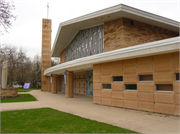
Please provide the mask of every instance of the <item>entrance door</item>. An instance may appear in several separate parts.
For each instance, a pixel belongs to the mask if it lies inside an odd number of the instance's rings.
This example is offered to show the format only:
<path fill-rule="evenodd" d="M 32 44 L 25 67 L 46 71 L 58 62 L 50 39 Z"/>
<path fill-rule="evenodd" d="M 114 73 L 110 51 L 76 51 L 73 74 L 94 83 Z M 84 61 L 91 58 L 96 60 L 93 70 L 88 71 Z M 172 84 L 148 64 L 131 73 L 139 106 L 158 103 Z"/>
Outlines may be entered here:
<path fill-rule="evenodd" d="M 86 71 L 86 95 L 89 96 L 93 96 L 93 70 L 89 71 Z"/>
<path fill-rule="evenodd" d="M 66 88 L 64 82 L 64 76 L 62 76 L 61 81 L 61 92 L 66 92 Z"/>

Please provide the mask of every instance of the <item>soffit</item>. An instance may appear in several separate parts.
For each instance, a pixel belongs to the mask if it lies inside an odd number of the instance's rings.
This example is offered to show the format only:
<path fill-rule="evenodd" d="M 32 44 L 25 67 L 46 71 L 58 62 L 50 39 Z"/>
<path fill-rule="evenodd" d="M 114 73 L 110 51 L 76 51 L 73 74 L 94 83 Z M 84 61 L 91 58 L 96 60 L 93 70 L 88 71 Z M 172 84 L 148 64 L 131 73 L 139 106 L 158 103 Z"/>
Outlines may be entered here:
<path fill-rule="evenodd" d="M 61 52 L 66 48 L 78 32 L 83 29 L 99 25 L 103 24 L 105 22 L 113 20 L 124 17 L 125 18 L 127 18 L 145 23 L 160 27 L 171 30 L 172 31 L 179 32 L 179 22 L 163 17 L 150 13 L 134 8 L 122 4 L 108 8 L 95 12 L 76 18 L 62 23 L 60 23 L 59 28 L 56 35 L 53 46 L 51 54 L 52 57 L 59 57 Z"/>

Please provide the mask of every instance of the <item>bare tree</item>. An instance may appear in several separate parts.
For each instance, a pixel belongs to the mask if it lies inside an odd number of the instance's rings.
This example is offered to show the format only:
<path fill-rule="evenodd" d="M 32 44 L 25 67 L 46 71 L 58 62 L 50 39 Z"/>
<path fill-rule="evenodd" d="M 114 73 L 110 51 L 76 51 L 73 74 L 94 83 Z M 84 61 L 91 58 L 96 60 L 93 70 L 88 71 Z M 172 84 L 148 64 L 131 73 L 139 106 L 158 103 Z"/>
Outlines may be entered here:
<path fill-rule="evenodd" d="M 6 59 L 7 59 L 8 63 L 8 85 L 12 87 L 13 87 L 13 82 L 15 81 L 16 75 L 15 77 L 16 73 L 17 63 L 18 59 L 17 54 L 17 48 L 14 46 L 8 45 L 4 45 L 4 47 L 0 48 L 4 51 L 0 51 L 0 55 Z"/>
<path fill-rule="evenodd" d="M 35 54 L 32 65 L 31 80 L 31 87 L 35 88 L 39 88 L 39 87 L 41 80 L 41 59 L 39 55 L 37 54 L 36 56 Z"/>
<path fill-rule="evenodd" d="M 17 75 L 16 79 L 18 84 L 22 86 L 23 89 L 24 84 L 28 82 L 30 82 L 31 68 L 32 64 L 30 58 L 27 57 L 24 50 L 21 48 L 20 49 L 18 53 L 18 60 L 19 58 L 17 65 L 17 72 L 16 70 Z"/>
<path fill-rule="evenodd" d="M 11 22 L 13 18 L 15 21 L 16 17 L 17 16 L 12 15 L 12 10 L 16 9 L 15 8 L 15 6 L 13 2 L 14 1 L 8 2 L 7 2 L 4 0 L 0 0 L 0 27 L 2 26 L 4 27 L 4 31 L 7 32 L 8 32 L 8 27 L 9 29 L 12 25 L 12 22 Z M 3 34 L 2 30 L 1 32 L 0 30 L 0 34 Z"/>

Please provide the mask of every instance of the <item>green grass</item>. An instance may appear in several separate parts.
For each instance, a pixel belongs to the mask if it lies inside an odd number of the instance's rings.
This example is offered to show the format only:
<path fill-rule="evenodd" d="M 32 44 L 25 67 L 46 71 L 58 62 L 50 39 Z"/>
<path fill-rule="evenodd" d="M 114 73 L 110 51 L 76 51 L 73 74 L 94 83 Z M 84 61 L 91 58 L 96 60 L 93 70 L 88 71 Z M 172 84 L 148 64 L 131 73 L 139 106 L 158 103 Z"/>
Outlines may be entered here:
<path fill-rule="evenodd" d="M 38 89 L 32 88 L 26 89 L 18 88 L 18 92 L 28 92 L 32 90 L 40 90 L 42 89 Z"/>
<path fill-rule="evenodd" d="M 31 95 L 29 94 L 18 94 L 19 97 L 17 98 L 11 98 L 5 99 L 1 99 L 1 103 L 5 103 L 14 102 L 25 102 L 30 101 L 34 101 L 38 100 Z M 25 95 L 25 97 L 20 97 L 24 95 Z"/>
<path fill-rule="evenodd" d="M 125 129 L 107 124 L 88 119 L 83 118 L 75 115 L 59 111 L 49 108 L 41 108 L 39 109 L 21 110 L 1 112 L 1 132 L 4 133 L 136 133 L 136 132 Z"/>

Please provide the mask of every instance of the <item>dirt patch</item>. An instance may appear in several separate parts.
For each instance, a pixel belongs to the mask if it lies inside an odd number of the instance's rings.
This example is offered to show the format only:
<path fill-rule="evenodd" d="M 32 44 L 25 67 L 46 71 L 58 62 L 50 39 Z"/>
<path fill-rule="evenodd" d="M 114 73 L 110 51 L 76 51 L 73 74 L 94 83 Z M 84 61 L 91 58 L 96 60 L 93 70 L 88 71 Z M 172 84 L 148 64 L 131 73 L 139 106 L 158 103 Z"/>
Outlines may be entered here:
<path fill-rule="evenodd" d="M 20 95 L 16 96 L 6 96 L 5 98 L 1 98 L 1 99 L 5 99 L 16 98 L 22 98 L 27 96 L 25 95 Z"/>

